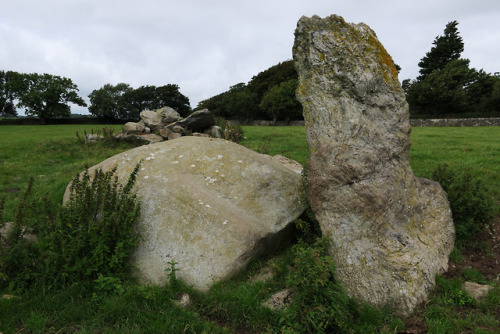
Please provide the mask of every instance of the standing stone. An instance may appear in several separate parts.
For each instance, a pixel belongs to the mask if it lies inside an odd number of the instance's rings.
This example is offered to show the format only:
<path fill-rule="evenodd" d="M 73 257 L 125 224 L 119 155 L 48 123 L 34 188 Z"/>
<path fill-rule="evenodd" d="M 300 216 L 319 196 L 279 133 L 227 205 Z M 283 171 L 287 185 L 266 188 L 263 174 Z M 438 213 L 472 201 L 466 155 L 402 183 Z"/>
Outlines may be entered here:
<path fill-rule="evenodd" d="M 426 299 L 429 291 L 435 284 L 435 275 L 447 269 L 449 255 L 454 243 L 454 229 L 447 197 L 438 183 L 415 177 L 409 164 L 410 130 L 408 105 L 398 79 L 396 66 L 371 29 L 365 24 L 347 24 L 342 17 L 332 15 L 324 19 L 315 16 L 311 18 L 303 17 L 298 23 L 293 51 L 295 65 L 299 74 L 298 99 L 303 104 L 307 138 L 311 155 L 308 176 L 310 203 L 324 234 L 332 239 L 330 252 L 337 265 L 336 276 L 343 282 L 351 296 L 359 298 L 376 306 L 389 305 L 397 308 L 401 314 L 409 314 L 417 304 Z"/>

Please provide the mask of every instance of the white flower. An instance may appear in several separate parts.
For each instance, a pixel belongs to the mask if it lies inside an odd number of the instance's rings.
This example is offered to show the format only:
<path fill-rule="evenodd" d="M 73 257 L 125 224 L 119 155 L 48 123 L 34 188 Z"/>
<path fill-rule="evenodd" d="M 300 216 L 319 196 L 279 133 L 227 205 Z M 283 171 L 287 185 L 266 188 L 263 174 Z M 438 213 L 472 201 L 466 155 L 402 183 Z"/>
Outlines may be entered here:
<path fill-rule="evenodd" d="M 229 222 L 227 220 L 224 220 L 223 224 L 225 225 Z"/>

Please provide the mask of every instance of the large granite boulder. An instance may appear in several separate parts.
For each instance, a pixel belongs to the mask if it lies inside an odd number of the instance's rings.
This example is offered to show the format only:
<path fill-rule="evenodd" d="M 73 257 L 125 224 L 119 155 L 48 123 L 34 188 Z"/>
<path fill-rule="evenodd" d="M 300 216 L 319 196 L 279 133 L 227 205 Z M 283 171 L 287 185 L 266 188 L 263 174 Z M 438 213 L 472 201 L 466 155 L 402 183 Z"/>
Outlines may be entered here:
<path fill-rule="evenodd" d="M 167 262 L 176 261 L 177 276 L 197 289 L 206 290 L 215 282 L 233 275 L 246 266 L 248 262 L 289 242 L 294 220 L 303 212 L 304 205 L 301 201 L 301 176 L 268 156 L 257 153 L 237 144 L 221 139 L 186 136 L 178 139 L 140 147 L 124 152 L 108 159 L 90 169 L 91 174 L 97 167 L 106 171 L 116 166 L 119 179 L 124 182 L 138 162 L 143 161 L 136 183 L 136 188 L 141 201 L 141 213 L 139 227 L 143 237 L 132 257 L 133 265 L 137 267 L 140 280 L 145 283 L 163 284 L 168 281 L 166 269 L 170 267 Z M 69 196 L 68 189 L 65 198 Z"/>
<path fill-rule="evenodd" d="M 410 130 L 408 105 L 398 79 L 396 66 L 371 29 L 365 24 L 347 24 L 342 17 L 333 15 L 324 19 L 301 17 L 296 30 L 293 56 L 299 76 L 298 97 L 303 106 L 308 144 L 311 152 L 308 178 L 310 203 L 324 234 L 331 238 L 331 254 L 337 264 L 336 275 L 345 285 L 351 295 L 378 306 L 388 304 L 398 309 L 401 314 L 408 314 L 420 302 L 426 299 L 429 291 L 435 284 L 435 275 L 447 269 L 448 257 L 454 243 L 454 229 L 447 197 L 438 183 L 415 177 L 409 165 Z"/>

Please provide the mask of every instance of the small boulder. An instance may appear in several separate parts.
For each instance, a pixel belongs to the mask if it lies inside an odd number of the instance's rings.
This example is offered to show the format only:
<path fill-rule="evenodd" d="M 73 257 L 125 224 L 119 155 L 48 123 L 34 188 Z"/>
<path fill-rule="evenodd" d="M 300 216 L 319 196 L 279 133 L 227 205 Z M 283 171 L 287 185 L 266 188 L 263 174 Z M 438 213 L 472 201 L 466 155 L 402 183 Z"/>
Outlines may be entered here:
<path fill-rule="evenodd" d="M 182 126 L 178 125 L 173 125 L 171 128 L 171 130 L 175 133 L 183 134 L 185 133 L 185 129 Z"/>
<path fill-rule="evenodd" d="M 289 288 L 280 291 L 274 294 L 267 300 L 263 303 L 263 306 L 265 306 L 273 310 L 277 310 L 283 309 L 290 305 L 293 300 L 294 296 L 295 293 L 293 289 Z"/>
<path fill-rule="evenodd" d="M 193 131 L 203 131 L 208 128 L 216 124 L 215 118 L 211 112 L 207 109 L 203 109 L 194 112 L 185 118 L 175 123 L 169 125 L 169 128 L 173 128 L 174 126 L 179 125 L 185 128 L 189 129 Z"/>
<path fill-rule="evenodd" d="M 123 131 L 127 133 L 133 132 L 137 132 L 138 131 L 137 129 L 138 123 L 134 122 L 126 122 L 124 126 Z"/>
<path fill-rule="evenodd" d="M 174 132 L 166 127 L 162 128 L 159 132 L 159 135 L 163 137 L 164 139 L 168 139 L 170 135 L 174 133 Z"/>
<path fill-rule="evenodd" d="M 464 283 L 464 289 L 468 294 L 469 296 L 473 298 L 477 301 L 479 301 L 489 293 L 489 291 L 493 289 L 493 287 L 492 286 L 479 284 L 468 281 Z"/>
<path fill-rule="evenodd" d="M 155 111 L 149 110 L 145 110 L 140 113 L 140 117 L 143 122 L 145 125 L 147 127 L 153 132 L 159 131 L 163 126 L 161 115 Z"/>
<path fill-rule="evenodd" d="M 136 139 L 143 141 L 147 144 L 152 144 L 157 143 L 163 141 L 163 137 L 159 135 L 153 134 L 141 134 L 143 135 L 138 135 L 137 134 Z"/>
<path fill-rule="evenodd" d="M 156 111 L 159 115 L 161 119 L 162 123 L 167 124 L 175 122 L 181 120 L 182 118 L 178 112 L 172 108 L 168 107 L 164 107 Z"/>
<path fill-rule="evenodd" d="M 215 125 L 211 127 L 210 126 L 209 131 L 210 135 L 215 138 L 220 138 L 222 137 L 221 132 L 221 128 L 219 126 Z"/>

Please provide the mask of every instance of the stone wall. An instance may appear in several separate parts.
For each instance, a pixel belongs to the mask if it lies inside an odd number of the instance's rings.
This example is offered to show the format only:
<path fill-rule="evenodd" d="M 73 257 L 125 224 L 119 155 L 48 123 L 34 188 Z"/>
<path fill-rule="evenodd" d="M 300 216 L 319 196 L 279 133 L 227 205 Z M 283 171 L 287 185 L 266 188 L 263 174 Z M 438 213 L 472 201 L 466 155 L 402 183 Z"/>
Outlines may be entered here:
<path fill-rule="evenodd" d="M 411 126 L 416 127 L 425 127 L 427 126 L 444 127 L 450 126 L 455 127 L 484 126 L 500 126 L 500 118 L 465 118 L 463 119 L 411 119 L 410 122 Z"/>
<path fill-rule="evenodd" d="M 450 126 L 454 127 L 485 126 L 500 126 L 500 118 L 466 118 L 462 119 L 410 119 L 410 123 L 412 127 L 443 127 Z M 250 121 L 245 125 L 252 126 L 272 126 L 272 121 L 266 120 L 256 120 L 254 121 Z M 283 121 L 279 121 L 274 125 L 279 126 L 304 126 L 306 121 L 291 121 L 287 123 Z M 241 124 L 237 121 L 232 121 L 230 122 Z"/>

